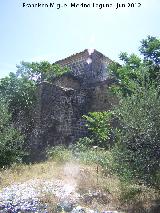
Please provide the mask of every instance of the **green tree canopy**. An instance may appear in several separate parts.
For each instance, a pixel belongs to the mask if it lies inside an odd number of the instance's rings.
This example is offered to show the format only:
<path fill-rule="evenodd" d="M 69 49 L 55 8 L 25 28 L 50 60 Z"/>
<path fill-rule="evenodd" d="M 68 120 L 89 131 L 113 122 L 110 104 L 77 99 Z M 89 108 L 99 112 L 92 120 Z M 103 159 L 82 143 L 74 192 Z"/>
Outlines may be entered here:
<path fill-rule="evenodd" d="M 23 111 L 27 112 L 31 110 L 32 107 L 36 100 L 36 95 L 35 95 L 38 84 L 44 80 L 51 81 L 52 81 L 54 77 L 60 76 L 65 73 L 68 72 L 68 68 L 62 68 L 58 65 L 52 64 L 46 61 L 44 61 L 39 63 L 35 62 L 30 63 L 28 62 L 22 62 L 18 67 L 17 65 L 17 70 L 16 74 L 12 73 L 10 73 L 7 77 L 0 79 L 0 91 L 2 95 L 6 98 L 9 104 L 9 108 L 11 111 L 13 115 L 17 115 L 18 112 Z"/>
<path fill-rule="evenodd" d="M 57 64 L 52 64 L 47 61 L 43 61 L 39 63 L 38 62 L 34 62 L 30 63 L 31 62 L 26 62 L 22 61 L 20 65 L 17 66 L 17 76 L 21 77 L 25 78 L 24 77 L 28 79 L 39 83 L 44 80 L 51 81 L 52 81 L 54 77 L 56 77 L 60 76 L 65 73 L 69 71 L 67 67 L 63 68 L 59 65 Z"/>
<path fill-rule="evenodd" d="M 1 97 L 0 98 L 0 167 L 6 166 L 10 165 L 15 162 L 21 162 L 24 155 L 23 146 L 24 142 L 23 137 L 17 129 L 15 128 L 14 127 L 11 121 L 11 115 L 8 111 L 8 106 L 5 100 Z"/>
<path fill-rule="evenodd" d="M 143 39 L 141 42 L 141 47 L 139 48 L 140 52 L 142 55 L 144 59 L 144 61 L 149 62 L 149 63 L 154 65 L 156 66 L 160 66 L 160 39 L 157 38 L 152 36 L 148 36 L 147 39 Z"/>
<path fill-rule="evenodd" d="M 2 96 L 7 100 L 9 105 L 9 109 L 12 114 L 16 116 L 17 113 L 21 111 L 26 111 L 28 112 L 35 101 L 35 91 L 36 87 L 35 82 L 25 77 L 21 78 L 17 77 L 17 75 L 13 73 L 10 73 L 9 76 L 4 78 L 0 79 L 0 91 Z"/>
<path fill-rule="evenodd" d="M 133 93 L 135 88 L 135 82 L 139 84 L 139 86 L 141 86 L 146 82 L 155 83 L 155 85 L 159 86 L 160 72 L 160 40 L 155 37 L 148 36 L 147 39 L 142 40 L 141 42 L 141 46 L 139 49 L 142 56 L 142 58 L 141 58 L 134 54 L 129 55 L 125 52 L 120 53 L 119 59 L 124 63 L 121 65 L 115 62 L 112 63 L 109 68 L 110 68 L 111 73 L 116 76 L 120 84 L 114 87 L 114 91 L 120 91 L 125 95 Z"/>

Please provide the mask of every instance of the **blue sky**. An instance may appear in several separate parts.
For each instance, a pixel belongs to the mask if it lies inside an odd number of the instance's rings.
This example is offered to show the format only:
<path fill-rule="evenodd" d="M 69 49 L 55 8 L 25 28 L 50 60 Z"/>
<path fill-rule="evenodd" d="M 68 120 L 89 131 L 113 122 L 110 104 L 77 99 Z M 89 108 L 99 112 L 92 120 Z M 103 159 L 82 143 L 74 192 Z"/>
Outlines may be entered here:
<path fill-rule="evenodd" d="M 10 72 L 16 72 L 16 64 L 18 64 L 22 61 L 30 61 L 28 62 L 47 60 L 51 62 L 61 59 L 75 53 L 82 51 L 87 48 L 94 48 L 101 52 L 113 60 L 118 60 L 118 56 L 121 51 L 125 51 L 131 53 L 137 53 L 138 48 L 140 45 L 140 41 L 148 35 L 159 37 L 160 35 L 160 26 L 159 22 L 160 18 L 160 0 L 86 0 L 61 0 L 57 1 L 41 0 L 2 0 L 0 3 L 0 77 L 6 76 Z M 46 3 L 67 4 L 67 7 L 59 9 L 54 8 L 30 8 L 22 7 L 23 3 Z M 89 8 L 71 8 L 69 3 L 74 3 L 79 3 L 104 3 L 111 3 L 113 7 L 100 9 L 91 7 Z M 117 2 L 120 3 L 125 3 L 132 2 L 136 3 L 134 8 L 120 8 L 116 10 L 115 6 Z M 137 7 L 138 3 L 142 3 L 140 7 Z"/>

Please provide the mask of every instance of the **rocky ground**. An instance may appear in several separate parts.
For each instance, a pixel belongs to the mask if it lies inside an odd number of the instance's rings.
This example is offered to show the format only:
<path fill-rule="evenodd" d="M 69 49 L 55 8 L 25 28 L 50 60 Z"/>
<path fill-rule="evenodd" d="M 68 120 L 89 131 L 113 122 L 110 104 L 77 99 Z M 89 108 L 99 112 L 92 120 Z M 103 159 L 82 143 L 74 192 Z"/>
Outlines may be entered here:
<path fill-rule="evenodd" d="M 80 199 L 82 195 L 78 194 L 76 191 L 76 183 L 72 182 L 68 182 L 60 180 L 46 180 L 44 181 L 36 179 L 34 180 L 30 180 L 23 183 L 16 184 L 3 188 L 0 193 L 0 213 L 38 213 L 61 212 L 67 212 L 76 213 L 80 212 L 87 213 L 93 213 L 100 212 L 96 209 L 91 209 L 82 207 L 78 205 Z M 56 207 L 52 208 L 48 202 L 50 197 L 53 197 L 57 203 Z M 107 209 L 102 212 L 109 213 L 119 213 L 116 211 L 111 211 Z M 89 196 L 96 196 L 94 192 L 94 194 Z"/>

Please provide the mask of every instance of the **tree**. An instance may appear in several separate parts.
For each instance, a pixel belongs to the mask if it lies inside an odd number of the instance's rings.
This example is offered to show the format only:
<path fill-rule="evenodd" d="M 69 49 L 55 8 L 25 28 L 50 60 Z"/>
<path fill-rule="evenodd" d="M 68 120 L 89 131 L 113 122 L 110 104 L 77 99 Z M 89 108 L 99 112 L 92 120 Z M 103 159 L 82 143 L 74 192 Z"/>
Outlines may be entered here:
<path fill-rule="evenodd" d="M 114 85 L 114 87 L 112 87 L 112 91 L 116 91 L 114 92 L 120 91 L 125 95 L 131 94 L 134 90 L 134 83 L 136 82 L 140 84 L 141 84 L 141 80 L 144 73 L 142 72 L 144 65 L 142 61 L 139 57 L 134 54 L 131 54 L 129 57 L 127 53 L 122 53 L 120 54 L 120 58 L 123 62 L 123 65 L 120 65 L 115 62 L 114 62 L 109 66 L 110 72 L 113 74 L 111 75 L 115 75 L 118 80 L 118 84 Z"/>
<path fill-rule="evenodd" d="M 34 127 L 33 109 L 34 109 L 36 102 L 36 92 L 38 88 L 39 83 L 45 80 L 51 83 L 54 78 L 63 74 L 69 70 L 60 66 L 46 62 L 35 63 L 35 62 L 30 63 L 28 62 L 22 62 L 20 66 L 17 66 L 18 69 L 16 74 L 10 73 L 7 77 L 0 79 L 0 93 L 3 99 L 5 99 L 7 103 L 6 112 L 3 101 L 0 106 L 2 111 L 5 114 L 0 114 L 1 118 L 2 125 L 3 127 L 0 134 L 0 144 L 1 142 L 0 149 L 1 149 L 0 154 L 0 165 L 9 164 L 18 160 L 18 158 L 21 159 L 22 143 L 20 132 L 23 134 L 23 139 L 26 143 L 30 134 Z M 27 149 L 27 142 L 25 145 Z M 16 126 L 19 130 L 15 129 Z M 4 123 L 6 118 L 6 124 Z"/>
<path fill-rule="evenodd" d="M 11 113 L 12 117 L 12 121 L 16 121 L 18 117 L 18 114 L 23 112 L 23 114 L 28 117 L 36 100 L 35 92 L 36 90 L 36 86 L 35 82 L 30 80 L 25 77 L 21 78 L 17 77 L 16 74 L 12 73 L 10 73 L 9 76 L 4 78 L 0 79 L 0 91 L 2 96 L 6 99 L 8 103 L 9 111 Z"/>
<path fill-rule="evenodd" d="M 156 38 L 157 37 L 148 36 L 147 39 L 142 40 L 141 45 L 140 49 L 139 47 L 140 52 L 143 56 L 144 58 L 144 62 L 149 68 L 149 74 L 150 80 L 156 82 L 156 84 L 159 88 L 160 84 L 159 82 L 160 78 L 160 39 Z"/>
<path fill-rule="evenodd" d="M 43 61 L 39 63 L 37 62 L 33 62 L 31 63 L 22 61 L 20 65 L 17 66 L 18 70 L 17 71 L 17 76 L 21 77 L 25 78 L 24 77 L 35 82 L 39 83 L 45 80 L 50 82 L 51 81 L 56 77 L 60 76 L 65 73 L 69 71 L 68 68 L 64 67 L 63 69 L 60 65 L 56 64 L 52 64 L 46 61 Z"/>
<path fill-rule="evenodd" d="M 17 118 L 24 116 L 23 117 L 27 118 L 27 120 L 24 125 L 23 132 L 30 131 L 34 124 L 34 122 L 32 118 L 32 112 L 34 105 L 35 107 L 36 99 L 36 93 L 39 83 L 43 81 L 44 80 L 46 80 L 50 82 L 56 77 L 61 75 L 68 71 L 69 70 L 65 68 L 61 68 L 59 65 L 51 64 L 48 62 L 44 61 L 39 63 L 33 62 L 32 63 L 26 62 L 22 62 L 21 65 L 17 66 L 18 69 L 16 74 L 12 73 L 9 74 L 9 76 L 4 78 L 0 79 L 0 91 L 3 97 L 7 99 L 9 106 L 9 110 L 11 113 L 13 122 L 17 122 Z"/>
<path fill-rule="evenodd" d="M 147 39 L 143 39 L 141 42 L 141 47 L 139 48 L 140 52 L 143 56 L 144 57 L 144 61 L 150 63 L 148 64 L 153 64 L 154 66 L 158 66 L 159 68 L 160 64 L 160 39 L 157 38 L 152 36 L 148 36 Z"/>
<path fill-rule="evenodd" d="M 139 49 L 142 56 L 142 59 L 136 55 L 131 53 L 130 57 L 126 52 L 120 54 L 119 58 L 124 63 L 121 65 L 115 62 L 110 65 L 110 72 L 117 77 L 119 84 L 112 88 L 112 90 L 116 92 L 119 91 L 123 93 L 123 95 L 130 95 L 134 92 L 135 86 L 135 82 L 139 84 L 139 86 L 142 86 L 142 84 L 147 83 L 153 83 L 157 86 L 159 87 L 160 71 L 160 40 L 155 37 L 148 36 L 148 38 L 143 40 L 142 39 L 141 46 Z"/>
<path fill-rule="evenodd" d="M 112 112 L 110 111 L 106 112 L 91 112 L 87 114 L 89 115 L 84 115 L 83 118 L 85 118 L 87 122 L 86 125 L 90 131 L 93 142 L 94 145 L 99 145 L 97 146 L 108 148 L 110 145 L 109 140 L 110 142 L 111 136 L 111 126 Z"/>
<path fill-rule="evenodd" d="M 0 99 L 0 167 L 8 166 L 15 162 L 21 162 L 24 155 L 23 146 L 24 142 L 23 137 L 17 129 L 13 127 L 11 120 L 11 115 L 8 111 L 8 106 L 7 104 L 1 96 Z"/>
<path fill-rule="evenodd" d="M 110 65 L 111 74 L 117 77 L 119 83 L 110 87 L 115 92 L 118 97 L 119 103 L 112 111 L 100 113 L 97 112 L 91 113 L 86 117 L 88 122 L 89 129 L 91 129 L 96 137 L 94 138 L 107 140 L 108 135 L 111 131 L 108 131 L 110 127 L 110 117 L 106 118 L 110 113 L 118 122 L 116 128 L 112 127 L 112 132 L 115 140 L 113 146 L 109 147 L 112 153 L 115 164 L 113 167 L 115 173 L 119 174 L 121 177 L 127 175 L 134 179 L 149 183 L 159 187 L 160 181 L 160 107 L 159 84 L 157 76 L 159 75 L 157 71 L 159 70 L 159 57 L 160 51 L 159 44 L 159 40 L 153 37 L 148 37 L 147 39 L 142 41 L 141 53 L 143 53 L 143 59 L 142 59 L 134 54 L 129 55 L 126 53 L 121 53 L 120 58 L 124 63 L 121 65 L 115 62 Z M 108 149 L 107 142 L 102 144 Z"/>
<path fill-rule="evenodd" d="M 119 105 L 114 110 L 114 115 L 119 119 L 120 128 L 114 129 L 116 141 L 115 146 L 113 150 L 114 156 L 118 166 L 117 167 L 121 175 L 125 171 L 121 168 L 125 168 L 132 173 L 134 178 L 146 181 L 154 185 L 159 184 L 158 178 L 160 174 L 158 172 L 160 168 L 160 159 L 159 161 L 160 153 L 160 131 L 159 133 L 160 125 L 159 121 L 160 117 L 160 98 L 159 93 L 160 49 L 160 40 L 154 37 L 148 36 L 147 39 L 142 40 L 140 50 L 143 58 L 141 59 L 137 56 L 133 54 L 129 56 L 127 53 L 121 53 L 119 58 L 123 61 L 123 65 L 118 65 L 114 63 L 110 65 L 111 72 L 115 74 L 119 81 L 118 85 L 112 88 L 119 98 Z"/>
<path fill-rule="evenodd" d="M 120 126 L 118 132 L 114 130 L 116 139 L 117 138 L 116 142 L 118 145 L 119 152 L 117 152 L 116 160 L 118 163 L 118 165 L 128 165 L 129 170 L 133 173 L 133 176 L 141 180 L 144 180 L 148 182 L 153 184 L 157 184 L 157 180 L 155 180 L 155 176 L 160 175 L 158 172 L 160 169 L 160 114 L 160 97 L 156 88 L 155 85 L 150 85 L 143 87 L 136 91 L 130 96 L 125 97 L 121 97 L 118 107 L 114 111 L 114 115 L 118 118 Z"/>

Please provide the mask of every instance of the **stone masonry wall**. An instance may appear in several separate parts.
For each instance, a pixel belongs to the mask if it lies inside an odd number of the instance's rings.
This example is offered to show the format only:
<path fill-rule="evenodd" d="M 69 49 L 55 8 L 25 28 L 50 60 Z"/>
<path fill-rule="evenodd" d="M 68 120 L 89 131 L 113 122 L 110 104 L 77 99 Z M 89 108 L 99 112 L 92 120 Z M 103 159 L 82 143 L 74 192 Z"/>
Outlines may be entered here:
<path fill-rule="evenodd" d="M 108 64 L 112 61 L 110 59 L 106 57 L 102 54 L 95 50 L 94 51 L 93 53 L 89 54 L 88 50 L 84 50 L 84 51 L 80 53 L 67 58 L 57 62 L 55 62 L 63 67 L 68 67 L 71 72 L 73 76 L 78 77 L 79 81 L 80 81 L 82 86 L 85 87 L 87 87 L 94 83 L 99 82 L 101 82 L 107 79 L 109 75 L 107 72 L 107 68 Z"/>
<path fill-rule="evenodd" d="M 107 58 L 100 53 L 96 51 L 90 55 L 85 51 L 72 57 L 58 62 L 56 62 L 63 66 L 69 65 L 68 66 L 71 70 L 70 74 L 65 74 L 61 77 L 54 80 L 52 84 L 47 82 L 42 82 L 39 88 L 37 105 L 35 109 L 35 128 L 31 135 L 31 144 L 33 153 L 38 152 L 43 153 L 47 146 L 54 146 L 60 144 L 67 144 L 73 143 L 80 138 L 88 135 L 88 131 L 85 126 L 85 122 L 82 117 L 85 114 L 92 111 L 102 111 L 110 109 L 116 102 L 114 97 L 108 93 L 108 86 L 113 82 L 106 71 L 109 61 L 106 62 Z M 87 63 L 86 61 L 89 57 L 92 61 L 91 63 Z"/>

